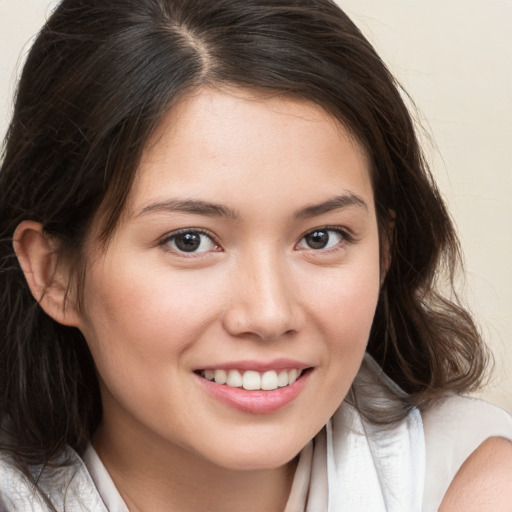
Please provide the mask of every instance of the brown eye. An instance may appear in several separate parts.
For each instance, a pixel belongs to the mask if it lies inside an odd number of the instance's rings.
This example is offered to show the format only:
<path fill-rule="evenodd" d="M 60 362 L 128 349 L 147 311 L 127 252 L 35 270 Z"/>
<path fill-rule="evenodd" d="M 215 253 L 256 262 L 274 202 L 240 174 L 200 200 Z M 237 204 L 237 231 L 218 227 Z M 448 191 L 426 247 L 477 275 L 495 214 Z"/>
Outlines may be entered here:
<path fill-rule="evenodd" d="M 302 248 L 318 250 L 327 249 L 334 247 L 344 240 L 344 236 L 340 231 L 333 229 L 317 229 L 305 235 L 301 240 L 298 246 Z"/>
<path fill-rule="evenodd" d="M 216 245 L 208 235 L 200 231 L 190 230 L 176 232 L 166 239 L 165 243 L 172 249 L 178 252 L 189 253 L 200 253 L 210 251 L 215 249 Z"/>
<path fill-rule="evenodd" d="M 326 247 L 329 241 L 329 233 L 326 231 L 314 231 L 304 237 L 307 245 L 313 249 L 322 249 Z"/>

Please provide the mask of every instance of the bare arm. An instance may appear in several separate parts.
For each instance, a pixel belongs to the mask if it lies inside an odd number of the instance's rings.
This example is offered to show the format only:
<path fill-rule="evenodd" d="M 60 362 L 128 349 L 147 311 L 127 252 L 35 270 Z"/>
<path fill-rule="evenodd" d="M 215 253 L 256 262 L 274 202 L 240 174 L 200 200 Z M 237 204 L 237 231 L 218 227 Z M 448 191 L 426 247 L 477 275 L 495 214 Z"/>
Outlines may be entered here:
<path fill-rule="evenodd" d="M 463 464 L 451 484 L 442 502 L 439 512 L 512 512 L 512 443 L 502 438 L 496 438 L 489 439 L 480 445 Z"/>

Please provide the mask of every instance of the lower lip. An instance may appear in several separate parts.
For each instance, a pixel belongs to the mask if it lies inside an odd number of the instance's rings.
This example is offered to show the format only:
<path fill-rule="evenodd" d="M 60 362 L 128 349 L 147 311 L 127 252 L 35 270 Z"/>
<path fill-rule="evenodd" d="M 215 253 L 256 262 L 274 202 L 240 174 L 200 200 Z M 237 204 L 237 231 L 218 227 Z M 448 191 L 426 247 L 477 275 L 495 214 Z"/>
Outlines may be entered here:
<path fill-rule="evenodd" d="M 300 394 L 306 383 L 311 371 L 307 371 L 300 376 L 293 384 L 271 391 L 261 390 L 249 391 L 242 388 L 236 388 L 225 385 L 220 385 L 206 379 L 198 375 L 199 382 L 207 392 L 217 399 L 236 409 L 245 412 L 257 414 L 265 414 L 274 412 L 283 408 L 291 402 Z"/>

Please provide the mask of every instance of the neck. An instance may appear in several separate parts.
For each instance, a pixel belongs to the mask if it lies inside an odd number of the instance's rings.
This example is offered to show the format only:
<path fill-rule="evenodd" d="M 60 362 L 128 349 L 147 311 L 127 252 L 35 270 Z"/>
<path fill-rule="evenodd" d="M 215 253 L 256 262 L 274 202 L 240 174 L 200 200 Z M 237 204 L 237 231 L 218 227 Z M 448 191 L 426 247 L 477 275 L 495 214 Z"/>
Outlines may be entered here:
<path fill-rule="evenodd" d="M 125 432 L 114 431 L 116 435 L 111 435 L 110 429 L 103 424 L 98 430 L 93 444 L 116 486 L 131 512 L 189 512 L 203 510 L 211 512 L 260 512 L 264 510 L 270 512 L 282 512 L 286 504 L 296 466 L 296 459 L 279 468 L 255 470 L 232 470 L 221 467 L 185 449 L 170 443 L 147 440 L 141 442 L 144 436 L 134 437 Z"/>

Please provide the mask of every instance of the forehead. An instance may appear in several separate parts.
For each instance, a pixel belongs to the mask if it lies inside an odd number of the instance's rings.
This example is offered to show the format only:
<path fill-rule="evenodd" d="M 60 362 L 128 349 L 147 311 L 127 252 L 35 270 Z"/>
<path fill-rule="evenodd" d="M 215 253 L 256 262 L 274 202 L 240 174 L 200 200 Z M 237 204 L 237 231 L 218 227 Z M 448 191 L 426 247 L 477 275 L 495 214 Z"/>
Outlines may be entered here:
<path fill-rule="evenodd" d="M 307 101 L 280 95 L 271 95 L 243 89 L 217 90 L 203 87 L 187 95 L 166 114 L 144 150 L 128 203 L 129 216 L 153 202 L 177 195 L 187 198 L 200 198 L 245 207 L 248 197 L 265 208 L 271 200 L 284 204 L 316 202 L 345 191 L 365 196 L 365 201 L 372 203 L 373 193 L 371 187 L 368 158 L 361 146 L 345 127 L 319 106 Z"/>

